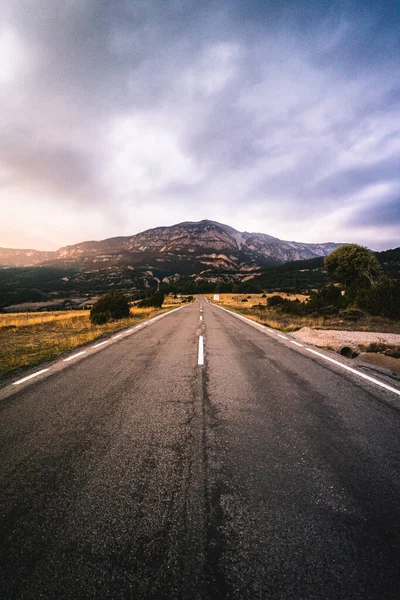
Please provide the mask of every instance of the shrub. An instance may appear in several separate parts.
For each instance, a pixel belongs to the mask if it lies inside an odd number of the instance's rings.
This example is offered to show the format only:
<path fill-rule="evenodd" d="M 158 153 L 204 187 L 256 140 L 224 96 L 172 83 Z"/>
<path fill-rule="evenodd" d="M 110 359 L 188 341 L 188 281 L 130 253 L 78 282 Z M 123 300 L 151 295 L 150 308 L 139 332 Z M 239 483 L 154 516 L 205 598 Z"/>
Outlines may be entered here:
<path fill-rule="evenodd" d="M 361 289 L 356 296 L 356 302 L 358 306 L 375 316 L 380 316 L 385 318 L 400 319 L 400 283 L 394 280 L 385 277 L 374 286 L 369 289 Z"/>
<path fill-rule="evenodd" d="M 332 285 L 328 285 L 317 292 L 311 292 L 310 297 L 307 303 L 307 308 L 313 310 L 313 311 L 318 310 L 317 311 L 324 307 L 330 307 L 343 308 L 348 301 L 347 297 L 342 296 L 340 288 Z"/>
<path fill-rule="evenodd" d="M 142 300 L 138 303 L 138 307 L 140 308 L 153 307 L 161 308 L 162 305 L 164 301 L 164 294 L 161 292 L 157 292 L 148 298 Z"/>
<path fill-rule="evenodd" d="M 282 297 L 278 295 L 274 295 L 274 296 L 269 297 L 267 301 L 267 305 L 270 307 L 282 306 L 285 302 L 285 299 Z"/>
<path fill-rule="evenodd" d="M 240 301 L 243 302 L 248 302 L 247 298 L 244 298 Z"/>
<path fill-rule="evenodd" d="M 107 323 L 109 319 L 109 315 L 104 312 L 100 312 L 102 313 L 98 313 L 90 314 L 90 319 L 93 325 L 101 325 Z"/>
<path fill-rule="evenodd" d="M 128 317 L 130 313 L 130 308 L 128 300 L 122 292 L 112 292 L 100 298 L 93 306 L 90 312 L 90 319 L 93 324 L 103 324 L 109 321 L 122 319 Z"/>

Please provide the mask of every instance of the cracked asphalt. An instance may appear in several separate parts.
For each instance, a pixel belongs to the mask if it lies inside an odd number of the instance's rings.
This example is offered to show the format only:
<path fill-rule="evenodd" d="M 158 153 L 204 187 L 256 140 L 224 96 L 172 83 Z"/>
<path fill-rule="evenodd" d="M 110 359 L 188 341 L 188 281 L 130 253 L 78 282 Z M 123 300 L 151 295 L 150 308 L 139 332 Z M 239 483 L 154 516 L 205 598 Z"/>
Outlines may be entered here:
<path fill-rule="evenodd" d="M 64 368 L 11 393 L 0 402 L 0 531 L 1 599 L 256 599 L 340 599 L 397 600 L 400 596 L 400 401 L 394 395 L 304 353 L 201 300 Z M 204 335 L 205 366 L 198 366 L 198 335 Z M 199 320 L 200 303 L 203 307 L 203 322 Z"/>

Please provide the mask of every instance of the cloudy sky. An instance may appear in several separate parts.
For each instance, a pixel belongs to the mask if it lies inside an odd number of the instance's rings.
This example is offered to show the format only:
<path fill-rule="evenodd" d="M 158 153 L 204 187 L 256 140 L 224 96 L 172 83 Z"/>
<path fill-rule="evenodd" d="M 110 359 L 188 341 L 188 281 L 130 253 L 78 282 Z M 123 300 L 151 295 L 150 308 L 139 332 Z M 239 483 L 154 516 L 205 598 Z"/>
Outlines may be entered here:
<path fill-rule="evenodd" d="M 266 232 L 279 238 L 308 242 L 329 241 L 362 243 L 376 250 L 400 246 L 400 2 L 389 0 L 0 0 L 0 246 L 51 249 L 85 240 L 132 234 L 148 228 L 188 220 L 214 219 L 242 230 Z"/>

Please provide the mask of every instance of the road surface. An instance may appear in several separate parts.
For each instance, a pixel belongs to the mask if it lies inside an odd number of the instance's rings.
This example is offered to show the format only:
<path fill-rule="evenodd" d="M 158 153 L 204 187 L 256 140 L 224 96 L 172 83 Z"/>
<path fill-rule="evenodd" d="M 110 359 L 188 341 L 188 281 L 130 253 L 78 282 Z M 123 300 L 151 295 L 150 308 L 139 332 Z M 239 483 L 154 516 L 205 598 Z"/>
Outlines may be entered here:
<path fill-rule="evenodd" d="M 201 299 L 193 304 L 76 357 L 60 361 L 38 377 L 3 389 L 0 402 L 1 456 L 0 494 L 1 498 L 0 593 L 1 599 L 176 599 L 383 600 L 400 598 L 400 396 L 391 390 L 400 387 L 397 381 L 372 377 L 389 385 L 387 389 L 351 373 L 274 333 L 265 332 Z"/>

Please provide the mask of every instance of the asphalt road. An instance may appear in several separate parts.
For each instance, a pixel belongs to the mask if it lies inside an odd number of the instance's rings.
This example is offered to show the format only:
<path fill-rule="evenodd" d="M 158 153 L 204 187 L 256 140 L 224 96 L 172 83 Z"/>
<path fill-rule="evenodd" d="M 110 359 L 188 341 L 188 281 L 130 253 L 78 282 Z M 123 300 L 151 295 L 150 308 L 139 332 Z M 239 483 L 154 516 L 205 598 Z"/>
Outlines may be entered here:
<path fill-rule="evenodd" d="M 381 600 L 400 599 L 400 396 L 327 362 L 275 334 L 266 333 L 201 300 L 127 335 L 52 369 L 37 378 L 5 389 L 0 402 L 1 599 L 178 599 Z M 198 364 L 200 334 L 204 340 L 204 367 Z M 397 389 L 399 383 L 379 378 Z"/>

